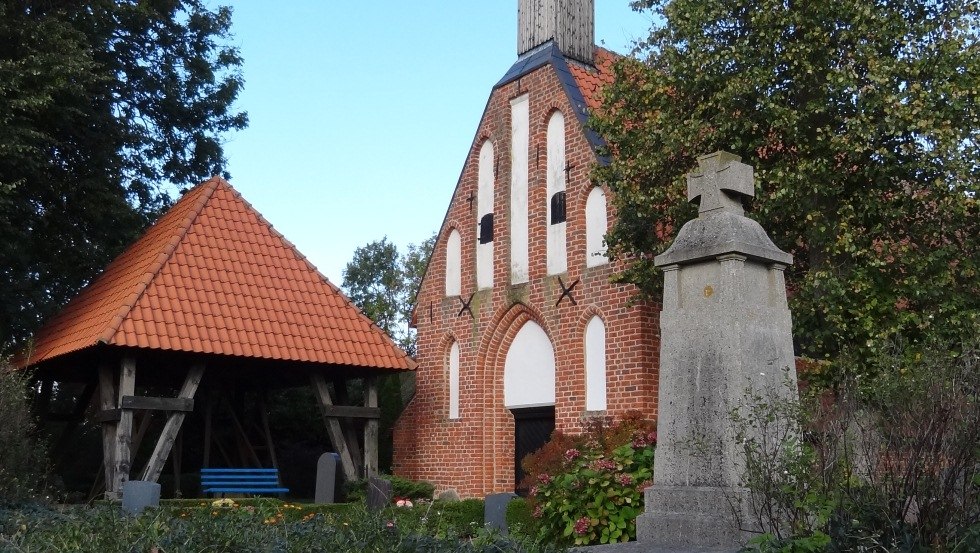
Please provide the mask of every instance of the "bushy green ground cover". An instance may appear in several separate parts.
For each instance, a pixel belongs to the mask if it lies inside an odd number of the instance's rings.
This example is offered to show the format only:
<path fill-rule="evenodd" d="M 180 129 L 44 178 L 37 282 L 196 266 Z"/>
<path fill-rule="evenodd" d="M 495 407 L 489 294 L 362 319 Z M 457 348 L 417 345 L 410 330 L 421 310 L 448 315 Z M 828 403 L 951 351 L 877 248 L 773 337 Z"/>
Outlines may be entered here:
<path fill-rule="evenodd" d="M 164 502 L 160 508 L 148 509 L 138 517 L 124 516 L 118 505 L 104 504 L 53 509 L 33 504 L 0 508 L 0 552 L 155 552 L 306 552 L 318 551 L 367 553 L 372 552 L 544 552 L 556 549 L 502 536 L 484 529 L 482 523 L 483 510 L 481 501 L 415 503 L 413 507 L 391 507 L 376 513 L 368 512 L 361 504 L 317 505 L 289 503 L 271 499 L 241 500 L 221 500 Z"/>

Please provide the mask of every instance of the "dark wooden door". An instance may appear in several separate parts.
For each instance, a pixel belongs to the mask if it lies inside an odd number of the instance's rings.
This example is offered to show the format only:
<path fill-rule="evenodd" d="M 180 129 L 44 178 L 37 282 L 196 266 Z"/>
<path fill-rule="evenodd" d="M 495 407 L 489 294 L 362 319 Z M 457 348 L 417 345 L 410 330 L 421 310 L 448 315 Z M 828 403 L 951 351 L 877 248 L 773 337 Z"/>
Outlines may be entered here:
<path fill-rule="evenodd" d="M 512 410 L 515 420 L 515 486 L 519 495 L 527 495 L 527 489 L 522 489 L 521 484 L 525 476 L 521 462 L 525 456 L 538 450 L 550 439 L 555 427 L 555 411 L 554 406 L 548 407 L 538 407 Z"/>

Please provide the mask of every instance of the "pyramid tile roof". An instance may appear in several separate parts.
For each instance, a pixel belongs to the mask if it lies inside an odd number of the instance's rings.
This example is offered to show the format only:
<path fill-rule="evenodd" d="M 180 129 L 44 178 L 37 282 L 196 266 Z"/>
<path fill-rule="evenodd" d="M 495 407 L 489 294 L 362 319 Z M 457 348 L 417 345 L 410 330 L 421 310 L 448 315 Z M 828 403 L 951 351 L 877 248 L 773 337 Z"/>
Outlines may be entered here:
<path fill-rule="evenodd" d="M 216 176 L 186 193 L 156 224 L 118 257 L 97 278 L 36 333 L 31 354 L 17 363 L 22 366 L 33 365 L 100 344 L 278 360 L 320 363 L 393 370 L 413 369 L 416 363 L 362 313 L 251 206 L 228 182 Z"/>

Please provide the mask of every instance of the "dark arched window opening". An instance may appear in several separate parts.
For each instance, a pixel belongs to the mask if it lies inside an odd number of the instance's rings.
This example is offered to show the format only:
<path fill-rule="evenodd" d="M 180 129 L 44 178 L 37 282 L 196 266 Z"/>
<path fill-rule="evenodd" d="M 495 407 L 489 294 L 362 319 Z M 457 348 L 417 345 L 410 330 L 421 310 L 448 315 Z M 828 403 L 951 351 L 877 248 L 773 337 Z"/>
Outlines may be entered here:
<path fill-rule="evenodd" d="M 479 225 L 479 244 L 485 244 L 493 241 L 493 213 L 486 213 L 481 219 Z"/>
<path fill-rule="evenodd" d="M 566 195 L 565 191 L 558 191 L 551 198 L 551 218 L 550 222 L 552 225 L 562 223 L 566 221 Z"/>

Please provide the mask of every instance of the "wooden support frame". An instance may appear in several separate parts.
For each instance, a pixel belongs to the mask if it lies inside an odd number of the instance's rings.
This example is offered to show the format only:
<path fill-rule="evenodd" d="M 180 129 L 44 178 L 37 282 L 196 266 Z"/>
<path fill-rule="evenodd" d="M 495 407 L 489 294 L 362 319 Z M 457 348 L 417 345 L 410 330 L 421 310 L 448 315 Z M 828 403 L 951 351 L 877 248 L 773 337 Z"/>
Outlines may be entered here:
<path fill-rule="evenodd" d="M 103 448 L 103 480 L 106 484 L 105 489 L 105 498 L 111 500 L 120 498 L 114 491 L 110 483 L 114 481 L 115 459 L 115 437 L 119 418 L 102 420 Z M 98 370 L 100 397 L 100 407 L 102 413 L 115 408 L 117 395 L 115 378 L 112 368 L 108 364 L 102 363 Z"/>
<path fill-rule="evenodd" d="M 346 417 L 340 416 L 339 420 L 342 431 L 346 441 L 351 451 L 351 455 L 355 466 L 359 472 L 359 476 L 363 477 L 363 459 L 359 445 L 359 436 L 351 419 Z M 328 413 L 330 409 L 340 409 L 345 412 L 350 405 L 350 398 L 347 387 L 348 381 L 340 378 L 336 378 L 332 380 L 334 395 L 334 404 L 328 410 L 327 416 L 335 416 Z M 352 406 L 356 409 L 360 409 L 360 407 Z"/>
<path fill-rule="evenodd" d="M 174 411 L 169 413 L 167 421 L 142 474 L 141 479 L 145 481 L 157 482 L 162 471 L 164 465 L 171 452 L 175 440 L 186 415 L 184 411 Z M 190 368 L 179 393 L 177 399 L 190 399 L 193 403 L 193 398 L 202 379 L 205 367 L 203 363 L 194 365 Z M 124 416 L 127 411 L 123 411 Z"/>
<path fill-rule="evenodd" d="M 107 492 L 109 489 L 115 498 L 121 497 L 122 486 L 129 478 L 131 469 L 133 410 L 122 410 L 116 429 L 114 463 L 112 478 L 107 480 Z M 127 356 L 122 359 L 119 373 L 118 394 L 118 405 L 124 396 L 132 396 L 135 392 L 136 364 L 135 358 Z"/>
<path fill-rule="evenodd" d="M 134 396 L 122 396 L 120 403 L 120 409 L 149 410 L 187 412 L 193 411 L 195 401 L 191 398 L 178 397 L 174 398 Z"/>
<path fill-rule="evenodd" d="M 379 418 L 371 418 L 366 422 L 364 430 L 364 465 L 365 477 L 368 478 L 378 475 L 379 429 Z M 369 377 L 365 379 L 365 409 L 371 409 L 378 410 L 378 377 Z"/>
<path fill-rule="evenodd" d="M 340 457 L 341 465 L 345 478 L 349 481 L 356 481 L 358 477 L 358 468 L 353 456 L 351 445 L 345 437 L 338 419 L 325 414 L 321 411 L 330 438 Z M 322 374 L 314 373 L 310 376 L 315 396 L 321 409 L 325 407 L 332 407 L 334 403 L 325 379 Z M 356 448 L 356 442 L 352 445 Z"/>

